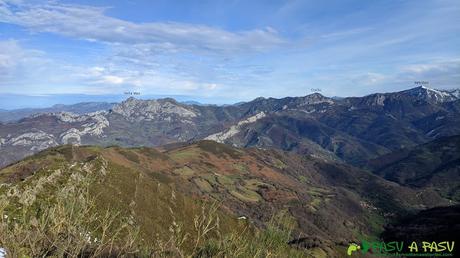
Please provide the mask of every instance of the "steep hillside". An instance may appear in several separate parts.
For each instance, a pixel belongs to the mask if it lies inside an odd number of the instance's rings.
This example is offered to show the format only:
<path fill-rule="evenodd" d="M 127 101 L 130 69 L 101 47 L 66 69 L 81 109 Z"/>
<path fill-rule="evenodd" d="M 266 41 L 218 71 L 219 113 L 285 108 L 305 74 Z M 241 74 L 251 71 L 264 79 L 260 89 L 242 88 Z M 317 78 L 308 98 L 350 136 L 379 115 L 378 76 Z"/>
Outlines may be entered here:
<path fill-rule="evenodd" d="M 167 241 L 171 236 L 171 225 L 180 224 L 182 230 L 193 235 L 196 216 L 201 215 L 201 206 L 217 201 L 220 205 L 221 233 L 230 232 L 240 225 L 263 229 L 267 227 L 272 218 L 284 213 L 293 226 L 290 240 L 300 239 L 294 243 L 307 248 L 307 252 L 318 252 L 328 256 L 337 255 L 351 242 L 362 236 L 375 238 L 382 232 L 384 223 L 411 210 L 432 207 L 446 202 L 435 193 L 427 191 L 421 194 L 382 179 L 368 172 L 344 165 L 272 150 L 249 149 L 243 150 L 210 141 L 201 141 L 191 144 L 166 148 L 162 151 L 150 148 L 88 147 L 65 146 L 50 149 L 0 170 L 1 193 L 8 198 L 7 217 L 18 218 L 25 209 L 38 209 L 62 194 L 73 190 L 90 175 L 89 195 L 95 198 L 94 212 L 98 214 L 111 210 L 127 220 L 128 224 L 138 229 L 142 242 L 147 246 L 152 245 L 157 241 Z M 194 242 L 188 239 L 183 245 L 190 249 Z"/>
<path fill-rule="evenodd" d="M 310 115 L 299 111 L 281 111 L 266 116 L 248 124 L 239 126 L 231 135 L 231 129 L 222 133 L 213 135 L 207 138 L 217 140 L 217 141 L 242 147 L 276 148 L 305 155 L 313 155 L 324 159 L 335 160 L 343 160 L 352 163 L 358 163 L 378 156 L 388 152 L 386 148 L 378 145 L 371 142 L 362 140 L 328 126 L 320 122 Z"/>
<path fill-rule="evenodd" d="M 460 136 L 453 136 L 438 139 L 434 141 L 411 148 L 399 150 L 370 161 L 368 165 L 374 172 L 374 173 L 387 179 L 407 186 L 426 189 L 433 189 L 439 192 L 445 197 L 456 201 L 460 200 Z"/>

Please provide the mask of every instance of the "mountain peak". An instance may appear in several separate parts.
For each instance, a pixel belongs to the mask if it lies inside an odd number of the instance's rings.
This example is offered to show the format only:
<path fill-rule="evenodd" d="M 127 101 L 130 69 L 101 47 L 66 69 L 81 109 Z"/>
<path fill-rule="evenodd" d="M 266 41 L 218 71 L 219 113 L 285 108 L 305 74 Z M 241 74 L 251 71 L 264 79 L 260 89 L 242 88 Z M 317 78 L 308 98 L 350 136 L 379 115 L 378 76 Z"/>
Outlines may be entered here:
<path fill-rule="evenodd" d="M 321 93 L 316 92 L 311 94 L 310 94 L 303 97 L 302 98 L 304 102 L 303 104 L 306 105 L 318 104 L 322 103 L 326 103 L 333 104 L 334 102 L 332 99 L 321 94 Z"/>
<path fill-rule="evenodd" d="M 265 97 L 258 97 L 254 99 L 253 102 L 262 101 L 266 99 Z"/>
<path fill-rule="evenodd" d="M 429 87 L 423 86 L 424 85 L 420 86 L 419 86 L 402 91 L 405 92 L 414 93 L 423 92 L 445 92 L 442 90 L 434 89 Z"/>
<path fill-rule="evenodd" d="M 169 98 L 158 100 L 153 99 L 149 100 L 143 100 L 130 97 L 124 101 L 119 104 L 115 105 L 112 110 L 115 113 L 117 113 L 129 118 L 137 120 L 150 120 L 161 117 L 166 118 L 174 114 L 178 116 L 183 118 L 187 117 L 189 118 L 198 116 L 197 115 L 194 109 L 184 107 L 180 105 L 173 99 Z"/>
<path fill-rule="evenodd" d="M 417 98 L 418 100 L 422 100 L 430 102 L 439 103 L 457 100 L 460 97 L 456 94 L 456 91 L 452 91 L 440 90 L 431 88 L 424 86 L 419 86 L 414 88 L 403 91 L 400 92 L 400 93 L 413 97 Z"/>
<path fill-rule="evenodd" d="M 320 93 L 316 92 L 315 93 L 309 94 L 304 97 L 308 97 L 323 98 L 328 98 L 326 97 Z"/>
<path fill-rule="evenodd" d="M 128 102 L 135 101 L 138 100 L 136 98 L 131 96 L 131 97 L 128 98 L 124 101 Z"/>

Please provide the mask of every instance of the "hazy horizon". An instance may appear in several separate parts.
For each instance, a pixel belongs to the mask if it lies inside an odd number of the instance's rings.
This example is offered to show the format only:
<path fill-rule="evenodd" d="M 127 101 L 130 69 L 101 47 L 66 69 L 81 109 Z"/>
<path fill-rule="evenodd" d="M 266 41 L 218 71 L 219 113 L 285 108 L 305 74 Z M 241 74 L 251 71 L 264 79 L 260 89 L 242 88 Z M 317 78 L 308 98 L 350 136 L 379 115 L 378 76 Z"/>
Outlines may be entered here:
<path fill-rule="evenodd" d="M 87 102 L 96 102 L 119 103 L 131 97 L 139 99 L 157 99 L 172 98 L 180 102 L 195 102 L 206 105 L 230 105 L 242 102 L 246 102 L 254 100 L 256 98 L 235 100 L 233 99 L 218 99 L 202 97 L 181 95 L 132 95 L 122 93 L 124 94 L 110 95 L 98 95 L 76 94 L 58 94 L 30 95 L 8 94 L 0 94 L 0 110 L 9 110 L 33 108 L 47 108 L 56 105 L 69 105 Z M 268 98 L 300 97 L 315 93 L 318 93 L 330 98 L 339 97 L 361 97 L 369 94 L 359 95 L 353 95 L 331 96 L 326 95 L 321 92 L 309 92 L 303 95 L 293 96 L 283 96 L 279 97 L 269 96 L 260 96 L 255 98 L 263 97 Z M 403 90 L 419 87 L 416 84 Z M 460 89 L 460 88 L 451 88 L 447 89 L 439 89 L 442 90 L 451 90 Z M 370 94 L 379 93 L 388 93 L 394 91 L 388 91 L 384 92 L 375 92 Z"/>

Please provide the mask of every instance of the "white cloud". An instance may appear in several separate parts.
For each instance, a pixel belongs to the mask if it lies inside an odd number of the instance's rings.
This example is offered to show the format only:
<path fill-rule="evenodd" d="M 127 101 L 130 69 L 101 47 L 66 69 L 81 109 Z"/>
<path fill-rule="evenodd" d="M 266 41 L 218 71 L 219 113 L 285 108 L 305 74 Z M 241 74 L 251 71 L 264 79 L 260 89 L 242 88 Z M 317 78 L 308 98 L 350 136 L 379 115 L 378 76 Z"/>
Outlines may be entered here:
<path fill-rule="evenodd" d="M 89 61 L 89 69 L 71 59 L 49 60 L 48 66 L 38 67 L 30 63 L 25 62 L 21 70 L 24 75 L 19 79 L 18 75 L 10 76 L 10 83 L 0 82 L 1 91 L 15 91 L 11 84 L 20 85 L 31 83 L 36 86 L 27 86 L 38 92 L 40 91 L 68 93 L 110 93 L 135 88 L 143 91 L 147 94 L 155 93 L 170 94 L 212 94 L 223 90 L 226 86 L 222 80 L 229 75 L 228 67 L 216 72 L 214 68 L 228 56 L 235 57 L 239 54 L 260 53 L 286 43 L 272 27 L 233 32 L 219 28 L 201 25 L 170 22 L 137 23 L 111 17 L 106 14 L 107 8 L 94 7 L 86 5 L 65 4 L 55 1 L 26 3 L 0 0 L 0 22 L 19 25 L 31 32 L 48 32 L 88 41 L 103 43 L 106 51 L 99 53 L 97 59 Z M 0 62 L 7 63 L 6 59 L 0 57 Z M 34 71 L 40 69 L 40 74 Z"/>
<path fill-rule="evenodd" d="M 406 81 L 408 82 L 424 80 L 425 81 L 429 81 L 432 87 L 453 88 L 458 88 L 460 85 L 460 59 L 443 59 L 429 62 L 412 64 L 401 67 L 400 72 L 396 77 L 394 81 Z"/>
<path fill-rule="evenodd" d="M 8 40 L 4 41 L 0 41 L 0 73 L 13 69 L 17 66 L 27 58 L 31 58 L 31 57 L 39 55 L 39 51 L 30 50 L 26 50 L 22 48 L 16 40 Z"/>
<path fill-rule="evenodd" d="M 111 75 L 107 75 L 109 76 L 105 76 L 103 77 L 103 81 L 104 83 L 113 84 L 122 84 L 125 80 L 124 78 L 117 76 Z"/>
<path fill-rule="evenodd" d="M 4 41 L 0 42 L 0 72 L 11 68 L 17 64 L 17 60 L 21 58 L 23 56 L 22 49 L 20 49 L 15 41 L 9 40 L 11 41 Z"/>
<path fill-rule="evenodd" d="M 106 8 L 94 7 L 83 5 L 62 4 L 53 1 L 42 4 L 33 4 L 0 2 L 0 22 L 15 24 L 36 32 L 49 32 L 91 41 L 97 41 L 114 44 L 150 44 L 156 48 L 176 51 L 183 50 L 199 50 L 217 52 L 256 51 L 264 50 L 280 44 L 284 42 L 273 28 L 268 28 L 234 32 L 208 26 L 171 22 L 136 23 L 111 17 L 105 14 Z"/>
<path fill-rule="evenodd" d="M 370 27 L 359 27 L 361 28 L 356 28 L 345 30 L 332 32 L 330 33 L 321 35 L 320 38 L 331 39 L 340 39 L 346 37 L 371 31 L 374 28 Z"/>
<path fill-rule="evenodd" d="M 204 84 L 203 87 L 208 90 L 214 90 L 218 88 L 219 86 L 218 84 L 212 83 L 206 83 L 208 84 Z"/>
<path fill-rule="evenodd" d="M 5 40 L 0 42 L 0 91 L 4 91 L 16 84 L 20 82 L 24 82 L 27 80 L 29 73 L 25 71 L 32 67 L 36 68 L 30 71 L 33 73 L 40 73 L 46 66 L 49 60 L 43 57 L 44 53 L 40 51 L 32 49 L 25 49 L 15 40 Z"/>
<path fill-rule="evenodd" d="M 387 77 L 382 74 L 371 72 L 369 72 L 365 74 L 361 76 L 360 76 L 359 80 L 360 80 L 362 84 L 367 85 L 371 85 L 381 83 L 386 79 L 386 78 Z"/>
<path fill-rule="evenodd" d="M 99 66 L 95 66 L 89 69 L 90 74 L 94 75 L 98 75 L 102 74 L 105 70 L 105 68 Z"/>
<path fill-rule="evenodd" d="M 419 74 L 428 73 L 440 73 L 444 72 L 455 71 L 460 72 L 460 60 L 454 60 L 447 60 L 430 63 L 422 63 L 407 65 L 401 68 L 402 72 Z"/>

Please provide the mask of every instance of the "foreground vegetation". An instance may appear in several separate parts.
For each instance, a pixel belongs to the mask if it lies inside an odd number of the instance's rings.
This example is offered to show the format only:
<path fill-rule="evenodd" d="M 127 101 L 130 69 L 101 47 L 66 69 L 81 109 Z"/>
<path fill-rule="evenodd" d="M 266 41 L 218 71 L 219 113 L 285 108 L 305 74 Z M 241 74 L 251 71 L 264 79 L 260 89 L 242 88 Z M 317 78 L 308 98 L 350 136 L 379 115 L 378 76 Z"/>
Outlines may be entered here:
<path fill-rule="evenodd" d="M 265 230 L 258 230 L 244 221 L 239 224 L 243 225 L 229 232 L 223 232 L 217 204 L 202 206 L 201 212 L 196 215 L 193 220 L 193 230 L 187 231 L 179 221 L 172 221 L 169 226 L 169 234 L 166 240 L 159 238 L 152 244 L 145 241 L 139 231 L 139 227 L 126 216 L 113 209 L 106 209 L 103 213 L 98 210 L 96 198 L 90 192 L 90 187 L 96 179 L 91 173 L 70 178 L 66 184 L 54 193 L 53 198 L 48 201 L 39 201 L 32 196 L 29 189 L 10 188 L 7 192 L 3 191 L 0 201 L 0 246 L 5 249 L 9 257 L 305 257 L 305 253 L 299 250 L 291 248 L 288 244 L 293 224 L 285 214 L 281 213 L 270 221 Z"/>

